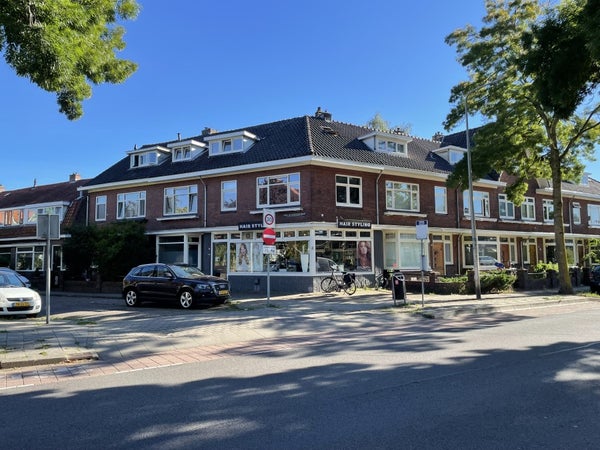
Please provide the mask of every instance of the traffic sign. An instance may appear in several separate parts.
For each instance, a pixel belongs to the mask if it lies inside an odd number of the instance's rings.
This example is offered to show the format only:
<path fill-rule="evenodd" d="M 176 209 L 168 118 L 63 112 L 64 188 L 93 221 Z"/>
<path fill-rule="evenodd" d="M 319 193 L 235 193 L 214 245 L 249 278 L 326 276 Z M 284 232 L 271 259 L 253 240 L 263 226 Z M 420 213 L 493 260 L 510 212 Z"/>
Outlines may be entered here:
<path fill-rule="evenodd" d="M 274 256 L 277 254 L 275 245 L 263 245 L 263 255 L 270 255 Z"/>
<path fill-rule="evenodd" d="M 424 240 L 428 239 L 428 221 L 426 220 L 420 220 L 416 221 L 416 236 L 418 240 Z"/>
<path fill-rule="evenodd" d="M 275 226 L 275 211 L 273 210 L 265 210 L 267 209 L 263 210 L 263 224 L 265 228 L 270 228 L 274 226 Z"/>
<path fill-rule="evenodd" d="M 265 245 L 274 245 L 276 241 L 276 235 L 275 231 L 271 228 L 267 228 L 263 231 L 263 235 L 262 238 Z"/>

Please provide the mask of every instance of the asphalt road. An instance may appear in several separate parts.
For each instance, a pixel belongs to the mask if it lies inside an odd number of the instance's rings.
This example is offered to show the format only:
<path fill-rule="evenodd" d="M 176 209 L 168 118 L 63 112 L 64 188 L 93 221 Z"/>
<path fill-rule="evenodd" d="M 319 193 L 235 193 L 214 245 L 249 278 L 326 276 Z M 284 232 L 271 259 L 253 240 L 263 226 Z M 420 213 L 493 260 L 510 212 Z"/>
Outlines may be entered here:
<path fill-rule="evenodd" d="M 495 449 L 598 449 L 600 406 L 600 309 L 595 305 L 574 305 L 564 309 L 528 311 L 527 315 L 439 320 L 409 317 L 391 321 L 385 314 L 363 315 L 362 324 L 352 329 L 331 322 L 327 333 L 316 333 L 298 345 L 259 354 L 237 356 L 204 362 L 64 381 L 60 383 L 1 392 L 6 427 L 2 435 L 3 448 L 131 448 L 356 449 L 360 448 Z"/>

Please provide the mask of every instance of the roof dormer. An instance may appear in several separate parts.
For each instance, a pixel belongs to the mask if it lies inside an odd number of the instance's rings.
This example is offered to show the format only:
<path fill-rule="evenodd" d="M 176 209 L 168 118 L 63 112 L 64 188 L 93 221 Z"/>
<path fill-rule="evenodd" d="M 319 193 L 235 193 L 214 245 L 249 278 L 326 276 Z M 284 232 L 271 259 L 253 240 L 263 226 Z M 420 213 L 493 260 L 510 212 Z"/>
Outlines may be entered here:
<path fill-rule="evenodd" d="M 391 132 L 387 132 L 376 130 L 366 135 L 359 137 L 371 150 L 378 152 L 386 153 L 399 156 L 408 156 L 407 144 L 412 141 L 412 137 L 405 135 Z"/>
<path fill-rule="evenodd" d="M 219 155 L 243 152 L 247 151 L 259 138 L 255 135 L 244 130 L 227 133 L 217 134 L 212 134 L 204 137 L 204 140 L 208 142 L 209 148 L 209 156 L 215 156 Z"/>
<path fill-rule="evenodd" d="M 136 148 L 126 153 L 130 154 L 130 168 L 135 168 L 151 166 L 160 164 L 165 157 L 170 153 L 169 149 L 158 145 L 147 147 L 143 147 L 139 149 Z"/>
<path fill-rule="evenodd" d="M 451 164 L 453 165 L 459 162 L 463 158 L 467 151 L 465 148 L 454 146 L 446 146 L 433 151 L 434 153 L 443 158 Z"/>
<path fill-rule="evenodd" d="M 197 141 L 193 139 L 189 139 L 185 140 L 180 140 L 167 144 L 167 146 L 170 150 L 172 155 L 172 162 L 178 162 L 189 161 L 195 158 L 201 154 L 205 150 L 207 146 L 205 143 Z"/>

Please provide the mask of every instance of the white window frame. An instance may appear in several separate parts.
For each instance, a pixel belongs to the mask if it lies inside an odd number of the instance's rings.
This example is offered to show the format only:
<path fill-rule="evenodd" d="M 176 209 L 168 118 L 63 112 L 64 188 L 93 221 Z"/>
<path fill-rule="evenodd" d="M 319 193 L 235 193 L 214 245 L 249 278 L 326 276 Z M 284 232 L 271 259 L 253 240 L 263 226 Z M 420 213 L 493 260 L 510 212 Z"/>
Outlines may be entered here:
<path fill-rule="evenodd" d="M 534 221 L 536 217 L 535 212 L 535 198 L 531 197 L 525 197 L 521 206 L 521 219 L 525 221 Z"/>
<path fill-rule="evenodd" d="M 221 182 L 221 211 L 237 211 L 237 180 L 228 180 Z M 230 204 L 233 203 L 233 205 Z"/>
<path fill-rule="evenodd" d="M 168 187 L 164 189 L 163 215 L 167 216 L 171 216 L 191 214 L 196 214 L 198 207 L 198 185 L 189 185 L 187 186 Z"/>
<path fill-rule="evenodd" d="M 543 218 L 544 222 L 553 222 L 554 218 L 554 207 L 553 200 L 547 199 L 543 199 Z"/>
<path fill-rule="evenodd" d="M 353 176 L 341 174 L 335 174 L 335 182 L 336 206 L 349 207 L 362 207 L 362 177 Z"/>
<path fill-rule="evenodd" d="M 578 225 L 582 224 L 581 219 L 581 207 L 580 203 L 576 202 L 572 204 L 572 216 L 573 224 Z"/>
<path fill-rule="evenodd" d="M 95 221 L 105 221 L 107 217 L 107 195 L 98 195 L 95 199 Z"/>
<path fill-rule="evenodd" d="M 393 154 L 406 155 L 407 153 L 407 147 L 405 143 L 398 142 L 393 140 L 381 139 L 377 138 L 377 151 L 382 152 Z"/>
<path fill-rule="evenodd" d="M 389 210 L 394 210 L 416 212 L 420 211 L 419 185 L 417 184 L 393 181 L 386 181 L 385 185 L 386 187 L 386 208 Z M 396 200 L 400 196 L 404 196 L 409 202 L 408 208 L 404 208 L 397 204 Z"/>
<path fill-rule="evenodd" d="M 588 224 L 591 226 L 600 226 L 600 205 L 592 204 L 588 204 Z"/>
<path fill-rule="evenodd" d="M 258 209 L 271 206 L 288 206 L 300 204 L 300 192 L 301 180 L 299 171 L 294 173 L 271 175 L 257 177 L 256 182 L 256 201 Z M 272 198 L 271 194 L 273 190 L 282 189 L 283 187 L 286 191 L 285 196 L 285 202 L 275 203 L 277 202 L 271 202 Z M 265 195 L 265 201 L 261 200 L 261 196 L 264 191 Z"/>
<path fill-rule="evenodd" d="M 490 217 L 490 196 L 489 192 L 481 191 L 473 191 L 473 201 L 475 216 L 480 217 Z M 470 216 L 470 211 L 469 207 L 470 201 L 469 191 L 465 190 L 463 193 L 463 210 L 465 216 Z"/>
<path fill-rule="evenodd" d="M 509 200 L 507 194 L 498 194 L 499 210 L 499 217 L 505 219 L 515 219 L 515 206 L 513 202 Z"/>
<path fill-rule="evenodd" d="M 130 164 L 131 168 L 145 167 L 147 166 L 156 165 L 158 161 L 158 155 L 156 151 L 151 151 L 147 152 L 144 152 L 132 154 L 130 157 Z"/>
<path fill-rule="evenodd" d="M 187 161 L 192 159 L 192 150 L 191 146 L 187 145 L 185 146 L 175 147 L 172 152 L 173 156 L 172 160 L 175 162 L 183 161 Z"/>
<path fill-rule="evenodd" d="M 442 214 L 447 214 L 447 188 L 443 186 L 435 186 L 434 189 L 435 209 L 435 213 Z"/>
<path fill-rule="evenodd" d="M 116 212 L 117 219 L 124 219 L 141 218 L 145 217 L 146 191 L 135 192 L 121 193 L 117 194 L 117 214 Z M 128 213 L 132 210 L 133 214 Z"/>

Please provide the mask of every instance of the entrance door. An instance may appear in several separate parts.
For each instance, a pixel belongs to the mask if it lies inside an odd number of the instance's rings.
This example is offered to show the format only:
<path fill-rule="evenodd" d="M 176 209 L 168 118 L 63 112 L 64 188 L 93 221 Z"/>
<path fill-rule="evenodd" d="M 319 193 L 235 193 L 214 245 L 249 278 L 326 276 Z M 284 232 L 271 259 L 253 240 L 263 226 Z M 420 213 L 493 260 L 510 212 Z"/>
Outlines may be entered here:
<path fill-rule="evenodd" d="M 444 242 L 433 242 L 432 248 L 433 252 L 432 259 L 432 266 L 434 271 L 440 273 L 444 275 L 445 273 Z"/>

